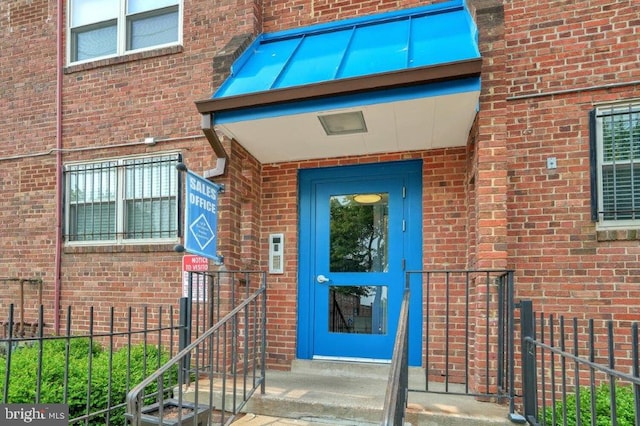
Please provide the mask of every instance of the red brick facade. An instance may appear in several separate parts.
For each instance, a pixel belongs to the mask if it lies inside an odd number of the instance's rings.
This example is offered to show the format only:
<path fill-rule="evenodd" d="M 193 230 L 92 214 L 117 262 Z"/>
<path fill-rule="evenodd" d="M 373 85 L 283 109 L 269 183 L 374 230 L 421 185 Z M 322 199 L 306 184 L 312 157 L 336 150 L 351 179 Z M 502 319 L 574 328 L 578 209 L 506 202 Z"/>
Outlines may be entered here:
<path fill-rule="evenodd" d="M 598 1 L 556 2 L 512 2 L 505 12 L 505 39 L 508 64 L 506 70 L 508 86 L 500 92 L 506 97 L 506 128 L 508 159 L 507 202 L 509 266 L 517 271 L 517 295 L 523 298 L 533 298 L 548 311 L 588 317 L 629 321 L 640 319 L 640 244 L 636 233 L 625 230 L 618 233 L 598 231 L 590 216 L 589 112 L 596 105 L 608 102 L 639 99 L 640 95 L 640 69 L 637 65 L 640 57 L 640 7 L 633 2 Z M 547 169 L 546 161 L 550 156 L 557 159 L 558 169 Z"/>
<path fill-rule="evenodd" d="M 479 111 L 467 147 L 262 165 L 234 141 L 224 140 L 228 158 L 226 175 L 215 180 L 226 187 L 220 199 L 218 250 L 224 254 L 226 269 L 266 269 L 268 234 L 281 231 L 286 236 L 285 274 L 269 276 L 268 364 L 286 368 L 296 356 L 298 241 L 297 171 L 306 168 L 414 159 L 423 160 L 423 268 L 506 268 L 515 270 L 516 298 L 530 298 L 545 311 L 629 321 L 640 319 L 640 230 L 599 231 L 590 215 L 589 112 L 596 105 L 612 101 L 640 99 L 640 7 L 634 2 L 605 1 L 513 1 L 473 0 L 483 64 Z M 229 71 L 215 69 L 214 58 L 222 59 L 232 38 L 434 3 L 426 1 L 215 1 L 184 0 L 183 45 L 62 68 L 60 110 L 57 115 L 57 1 L 51 0 L 0 2 L 2 66 L 0 72 L 2 148 L 0 178 L 0 278 L 42 279 L 44 304 L 52 309 L 58 288 L 61 307 L 116 306 L 174 304 L 181 293 L 181 257 L 171 245 L 66 246 L 58 241 L 58 154 L 62 164 L 154 152 L 181 152 L 188 167 L 200 174 L 215 166 L 215 155 L 203 134 L 194 101 L 209 97 Z M 19 301 L 17 281 L 2 281 L 0 308 Z M 557 169 L 546 168 L 549 157 L 557 158 Z M 151 147 L 141 141 L 154 136 L 159 142 Z M 29 287 L 27 297 L 32 301 L 35 289 Z M 61 248 L 57 278 L 57 246 Z M 62 37 L 62 55 L 66 50 L 66 38 Z"/>

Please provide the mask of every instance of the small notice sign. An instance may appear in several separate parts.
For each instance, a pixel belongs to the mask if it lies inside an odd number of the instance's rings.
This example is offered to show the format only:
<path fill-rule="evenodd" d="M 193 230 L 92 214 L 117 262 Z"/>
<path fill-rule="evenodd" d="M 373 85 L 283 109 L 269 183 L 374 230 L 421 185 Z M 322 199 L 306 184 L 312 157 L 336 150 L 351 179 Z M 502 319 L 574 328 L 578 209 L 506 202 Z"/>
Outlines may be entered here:
<path fill-rule="evenodd" d="M 209 259 L 203 256 L 193 255 L 184 255 L 182 261 L 182 268 L 184 272 L 204 272 L 208 270 L 209 264 Z"/>
<path fill-rule="evenodd" d="M 206 274 L 189 274 L 192 272 L 204 272 L 208 271 L 209 259 L 203 256 L 193 255 L 184 255 L 182 260 L 183 280 L 182 286 L 183 288 L 183 296 L 191 299 L 189 300 L 207 301 L 207 279 Z"/>

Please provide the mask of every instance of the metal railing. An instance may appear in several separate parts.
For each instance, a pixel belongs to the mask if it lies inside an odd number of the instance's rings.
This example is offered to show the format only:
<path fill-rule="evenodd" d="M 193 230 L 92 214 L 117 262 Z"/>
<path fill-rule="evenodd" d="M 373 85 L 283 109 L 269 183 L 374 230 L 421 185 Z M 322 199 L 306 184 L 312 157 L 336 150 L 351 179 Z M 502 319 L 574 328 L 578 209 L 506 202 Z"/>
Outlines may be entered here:
<path fill-rule="evenodd" d="M 524 417 L 532 425 L 633 425 L 640 426 L 640 374 L 638 322 L 622 324 L 611 320 L 576 319 L 566 322 L 563 316 L 556 318 L 552 315 L 540 314 L 537 322 L 534 316 L 532 302 L 527 300 L 519 302 L 522 330 L 522 369 Z"/>
<path fill-rule="evenodd" d="M 86 318 L 80 311 L 68 307 L 62 321 L 65 326 L 64 335 L 51 335 L 54 331 L 45 322 L 45 309 L 41 304 L 36 315 L 15 316 L 14 306 L 10 304 L 7 321 L 3 323 L 6 335 L 0 341 L 0 362 L 5 365 L 4 371 L 0 370 L 0 382 L 3 404 L 67 404 L 69 411 L 69 424 L 100 425 L 115 425 L 124 423 L 125 400 L 126 394 L 134 385 L 153 372 L 178 351 L 178 335 L 185 329 L 177 322 L 177 314 L 172 307 L 143 307 L 118 310 L 112 307 L 107 312 L 89 307 Z M 35 325 L 34 332 L 26 334 L 19 328 L 27 322 Z"/>
<path fill-rule="evenodd" d="M 190 333 L 188 341 L 192 341 L 208 330 L 242 301 L 249 297 L 250 293 L 262 286 L 265 277 L 262 272 L 246 271 L 208 271 L 204 272 L 191 272 L 187 274 L 183 289 L 190 302 L 188 306 L 188 320 Z"/>
<path fill-rule="evenodd" d="M 488 398 L 502 402 L 507 399 L 510 403 L 510 413 L 515 413 L 514 398 L 514 271 L 496 270 L 434 270 L 430 271 L 411 271 L 407 273 L 410 287 L 421 286 L 424 292 L 423 299 L 425 330 L 425 387 L 421 389 L 410 389 L 410 391 L 465 395 Z"/>
<path fill-rule="evenodd" d="M 200 335 L 170 360 L 128 393 L 126 417 L 131 425 L 162 424 L 170 418 L 178 424 L 197 415 L 197 424 L 207 425 L 220 424 L 230 424 L 258 388 L 263 394 L 265 390 L 266 299 L 266 273 L 254 272 L 261 277 L 259 285 L 251 294 L 248 290 L 250 282 L 245 282 L 247 296 L 211 327 Z M 171 383 L 165 383 L 165 378 L 173 373 L 177 372 L 178 382 L 176 386 Z M 153 423 L 148 422 L 152 416 Z"/>
<path fill-rule="evenodd" d="M 384 402 L 382 426 L 388 426 L 403 425 L 405 416 L 408 396 L 408 345 L 409 341 L 408 337 L 410 289 L 406 287 L 401 306 L 391 365 Z"/>
<path fill-rule="evenodd" d="M 352 332 L 352 328 L 345 317 L 341 307 L 337 300 L 336 291 L 332 289 L 330 292 L 331 303 L 330 314 L 330 328 L 331 332 L 348 333 Z"/>

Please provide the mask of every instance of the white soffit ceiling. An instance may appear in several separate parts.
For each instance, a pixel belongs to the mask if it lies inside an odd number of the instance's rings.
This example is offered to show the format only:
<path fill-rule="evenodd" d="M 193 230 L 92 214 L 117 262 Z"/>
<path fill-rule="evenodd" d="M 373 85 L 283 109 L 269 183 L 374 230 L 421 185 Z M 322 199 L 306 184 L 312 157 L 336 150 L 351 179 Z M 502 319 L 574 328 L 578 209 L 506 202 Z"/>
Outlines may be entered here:
<path fill-rule="evenodd" d="M 379 153 L 434 149 L 466 145 L 468 136 L 476 114 L 479 91 L 451 94 L 367 105 L 355 108 L 329 110 L 241 121 L 216 125 L 216 130 L 237 141 L 263 164 L 313 159 L 374 154 Z M 324 114 L 362 110 L 367 128 L 367 133 L 328 136 L 317 117 Z"/>

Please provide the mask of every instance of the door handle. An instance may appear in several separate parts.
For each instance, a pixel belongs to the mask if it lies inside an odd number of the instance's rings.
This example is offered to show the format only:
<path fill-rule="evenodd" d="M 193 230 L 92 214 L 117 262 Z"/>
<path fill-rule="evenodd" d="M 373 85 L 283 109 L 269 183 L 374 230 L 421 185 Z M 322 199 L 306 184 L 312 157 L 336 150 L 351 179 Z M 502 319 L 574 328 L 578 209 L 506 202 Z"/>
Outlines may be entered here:
<path fill-rule="evenodd" d="M 331 281 L 327 277 L 321 274 L 322 275 L 318 275 L 316 279 L 318 283 L 322 284 Z"/>

